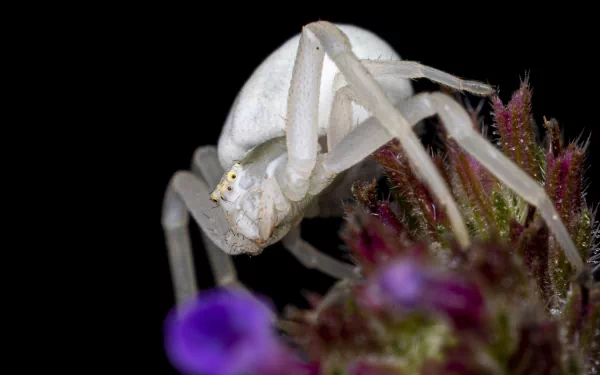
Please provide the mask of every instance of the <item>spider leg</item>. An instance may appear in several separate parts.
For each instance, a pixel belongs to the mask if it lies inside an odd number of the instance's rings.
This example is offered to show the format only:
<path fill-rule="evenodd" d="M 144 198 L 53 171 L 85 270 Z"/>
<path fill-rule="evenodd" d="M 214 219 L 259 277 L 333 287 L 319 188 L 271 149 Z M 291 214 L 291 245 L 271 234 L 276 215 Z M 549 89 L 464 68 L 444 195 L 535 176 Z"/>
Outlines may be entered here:
<path fill-rule="evenodd" d="M 364 67 L 376 78 L 388 77 L 408 79 L 413 79 L 424 78 L 442 85 L 456 90 L 465 91 L 478 96 L 488 96 L 494 93 L 494 88 L 490 85 L 481 82 L 470 80 L 465 80 L 440 70 L 413 61 L 397 60 L 388 61 L 378 60 L 360 60 Z M 344 85 L 343 81 L 343 77 L 336 77 L 338 82 L 334 81 L 339 87 Z"/>
<path fill-rule="evenodd" d="M 333 87 L 335 92 L 328 123 L 327 138 L 328 152 L 324 159 L 324 168 L 334 173 L 341 173 L 332 184 L 319 199 L 320 216 L 328 217 L 335 216 L 344 216 L 344 210 L 339 200 L 349 197 L 350 187 L 356 180 L 370 180 L 379 178 L 383 172 L 381 166 L 368 156 L 377 149 L 393 138 L 383 127 L 375 117 L 368 118 L 355 125 L 352 103 L 362 105 L 349 85 L 336 89 L 336 82 L 334 78 Z M 386 95 L 402 113 L 406 116 L 409 123 L 414 126 L 419 122 L 420 118 L 411 119 L 412 109 L 418 102 L 413 105 L 411 99 L 413 92 L 410 82 L 402 78 L 383 74 L 373 76 L 383 89 Z"/>
<path fill-rule="evenodd" d="M 458 144 L 475 158 L 500 180 L 529 203 L 537 208 L 553 234 L 565 252 L 566 256 L 574 267 L 577 273 L 583 271 L 584 266 L 583 261 L 575 245 L 549 197 L 541 186 L 511 160 L 503 154 L 471 127 L 470 119 L 467 113 L 457 102 L 447 95 L 440 93 L 432 93 L 431 98 L 434 107 L 448 129 L 449 134 L 456 140 Z"/>
<path fill-rule="evenodd" d="M 203 244 L 208 256 L 212 271 L 216 284 L 221 286 L 238 283 L 237 274 L 230 255 L 222 250 L 202 231 L 202 236 Z M 219 161 L 216 146 L 201 146 L 195 151 L 192 162 L 191 170 L 198 176 L 202 178 L 207 182 L 208 186 L 216 186 L 219 182 L 223 175 L 224 171 Z"/>
<path fill-rule="evenodd" d="M 300 226 L 296 226 L 289 231 L 282 241 L 283 246 L 303 264 L 307 268 L 316 269 L 337 279 L 355 279 L 359 278 L 360 273 L 357 267 L 347 263 L 342 262 L 318 250 L 301 238 L 300 230 Z"/>
<path fill-rule="evenodd" d="M 422 94 L 415 97 L 421 104 L 419 108 L 425 109 L 424 116 L 435 112 L 440 116 L 449 134 L 462 148 L 476 159 L 501 181 L 530 204 L 536 207 L 561 246 L 570 262 L 574 267 L 577 274 L 583 271 L 584 265 L 582 258 L 557 212 L 552 202 L 540 185 L 481 135 L 472 128 L 471 120 L 468 114 L 456 101 L 446 94 L 438 92 L 430 94 Z"/>
<path fill-rule="evenodd" d="M 219 183 L 225 172 L 219 161 L 216 146 L 210 145 L 198 147 L 195 151 L 192 158 L 191 169 L 194 174 L 204 179 L 208 186 L 215 186 Z"/>
<path fill-rule="evenodd" d="M 324 56 L 324 51 L 316 46 L 310 35 L 302 33 L 300 39 L 292 74 L 291 86 L 289 90 L 286 123 L 286 142 L 288 153 L 288 158 L 283 178 L 278 181 L 284 194 L 294 201 L 299 201 L 307 195 L 309 188 L 309 181 L 317 161 L 318 145 L 318 119 L 320 88 Z"/>
<path fill-rule="evenodd" d="M 163 201 L 162 224 L 165 234 L 172 280 L 177 305 L 182 305 L 187 301 L 193 299 L 197 294 L 197 285 L 190 238 L 188 228 L 188 216 L 184 201 L 179 196 L 173 187 L 176 183 L 174 176 L 169 184 Z"/>
<path fill-rule="evenodd" d="M 460 246 L 466 247 L 470 246 L 470 238 L 464 221 L 450 191 L 406 119 L 392 104 L 376 81 L 372 77 L 353 52 L 346 36 L 336 27 L 332 24 L 327 22 L 315 22 L 303 27 L 302 35 L 307 44 L 306 49 L 316 51 L 322 48 L 335 64 L 346 80 L 352 87 L 354 93 L 360 102 L 377 117 L 381 124 L 393 137 L 398 138 L 410 161 L 415 172 L 421 177 L 445 208 Z"/>
<path fill-rule="evenodd" d="M 329 117 L 327 133 L 327 148 L 330 153 L 333 150 L 338 142 L 344 138 L 350 131 L 352 127 L 353 117 L 353 113 L 352 102 L 359 104 L 350 86 L 345 86 L 335 91 L 331 112 Z"/>
<path fill-rule="evenodd" d="M 475 81 L 461 79 L 439 70 L 411 61 L 394 60 L 390 61 L 368 60 L 361 60 L 361 62 L 381 87 L 386 95 L 413 127 L 421 120 L 434 114 L 428 104 L 424 105 L 421 100 L 410 99 L 411 91 L 407 89 L 406 79 L 425 78 L 458 90 L 466 91 L 478 95 L 491 95 L 494 91 L 492 86 Z M 350 136 L 339 149 L 331 153 L 326 160 L 326 166 L 338 173 L 352 166 L 389 141 L 392 137 L 384 129 L 376 118 L 370 118 L 357 126 L 365 129 L 352 129 L 356 132 Z M 329 151 L 335 150 L 334 146 L 350 133 L 352 126 L 352 109 L 351 102 L 365 106 L 353 92 L 342 73 L 337 73 L 333 83 L 335 94 L 330 117 L 327 137 Z"/>
<path fill-rule="evenodd" d="M 229 224 L 222 211 L 214 208 L 214 203 L 209 200 L 209 188 L 206 182 L 200 177 L 186 171 L 180 171 L 174 174 L 168 186 L 163 200 L 162 219 L 162 224 L 165 234 L 170 266 L 171 270 L 177 303 L 180 304 L 196 296 L 198 291 L 195 274 L 191 244 L 188 228 L 190 214 L 201 228 L 204 242 L 208 253 L 214 275 L 219 285 L 225 285 L 237 282 L 235 271 L 227 254 L 235 254 L 243 252 L 255 253 L 261 251 L 253 243 L 240 236 L 235 236 L 230 230 Z M 214 149 L 206 148 L 201 148 L 195 153 L 192 169 L 201 173 L 205 178 L 212 179 L 216 176 L 216 167 L 210 167 L 203 165 L 211 163 Z"/>
<path fill-rule="evenodd" d="M 340 173 L 359 163 L 360 162 L 391 140 L 394 137 L 384 128 L 376 117 L 373 116 L 368 118 L 345 135 L 342 139 L 337 142 L 330 152 L 326 154 L 324 162 L 324 167 L 334 173 Z M 422 93 L 399 102 L 395 106 L 405 117 L 409 125 L 413 126 L 423 119 L 434 114 L 432 108 L 423 104 L 419 98 Z M 348 101 L 353 99 L 347 98 Z"/>

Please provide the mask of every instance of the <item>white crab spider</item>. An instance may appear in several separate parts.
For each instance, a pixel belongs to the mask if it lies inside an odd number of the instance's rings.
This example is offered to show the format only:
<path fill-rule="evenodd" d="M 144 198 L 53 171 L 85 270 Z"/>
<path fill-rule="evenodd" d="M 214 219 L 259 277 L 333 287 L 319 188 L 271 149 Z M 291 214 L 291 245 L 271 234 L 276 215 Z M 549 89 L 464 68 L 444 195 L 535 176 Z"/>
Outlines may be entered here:
<path fill-rule="evenodd" d="M 235 271 L 227 254 L 258 254 L 266 247 L 282 239 L 284 246 L 306 266 L 315 267 L 337 278 L 350 278 L 358 276 L 353 267 L 321 253 L 299 237 L 298 224 L 337 175 L 360 164 L 368 155 L 393 138 L 399 140 L 414 170 L 429 187 L 448 213 L 452 228 L 461 246 L 467 247 L 470 242 L 468 231 L 450 192 L 411 127 L 422 119 L 436 114 L 441 117 L 450 137 L 522 198 L 537 208 L 578 273 L 583 269 L 583 262 L 575 246 L 543 188 L 472 128 L 470 118 L 464 109 L 450 97 L 441 93 L 425 93 L 414 96 L 408 79 L 424 77 L 442 84 L 479 95 L 491 95 L 492 87 L 478 82 L 466 81 L 415 62 L 402 61 L 386 43 L 371 33 L 355 27 L 316 22 L 304 27 L 301 34 L 289 41 L 271 55 L 254 73 L 236 99 L 219 140 L 218 151 L 212 146 L 197 149 L 192 167 L 194 173 L 178 171 L 172 179 L 165 197 L 163 219 L 178 302 L 197 294 L 187 227 L 187 211 L 191 213 L 207 237 L 205 242 L 218 285 L 236 283 Z M 392 60 L 366 60 L 377 56 L 390 56 Z M 319 148 L 319 137 L 326 137 L 326 146 Z M 208 197 L 220 205 L 217 210 Z"/>

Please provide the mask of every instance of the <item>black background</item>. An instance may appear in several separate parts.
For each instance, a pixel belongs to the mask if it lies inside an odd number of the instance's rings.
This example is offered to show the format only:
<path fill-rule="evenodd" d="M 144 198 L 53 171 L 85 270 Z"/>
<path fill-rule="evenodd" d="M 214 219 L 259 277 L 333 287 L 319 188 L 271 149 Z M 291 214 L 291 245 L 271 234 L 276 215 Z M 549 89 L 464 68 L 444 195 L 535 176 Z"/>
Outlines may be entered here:
<path fill-rule="evenodd" d="M 587 137 L 592 130 L 588 167 L 597 153 L 595 147 L 600 144 L 599 134 L 596 130 L 598 101 L 596 93 L 598 67 L 593 57 L 595 45 L 593 30 L 594 22 L 565 15 L 561 19 L 541 16 L 527 17 L 516 14 L 505 19 L 485 20 L 466 16 L 435 20 L 427 18 L 427 13 L 383 13 L 373 17 L 361 16 L 359 10 L 352 18 L 333 13 L 298 14 L 293 8 L 259 16 L 238 10 L 235 15 L 203 9 L 160 9 L 150 22 L 157 32 L 152 41 L 152 69 L 148 73 L 156 105 L 150 110 L 159 135 L 152 151 L 155 161 L 150 170 L 157 181 L 147 190 L 152 210 L 152 226 L 153 254 L 157 257 L 159 278 L 156 320 L 151 329 L 156 335 L 156 354 L 160 353 L 160 374 L 174 373 L 164 356 L 162 346 L 162 320 L 174 302 L 160 219 L 162 196 L 170 178 L 176 170 L 188 169 L 195 147 L 207 144 L 216 144 L 222 125 L 236 94 L 261 61 L 290 37 L 299 32 L 304 24 L 320 19 L 342 23 L 351 23 L 373 31 L 393 46 L 404 60 L 415 60 L 462 77 L 488 82 L 499 87 L 502 100 L 506 103 L 526 72 L 530 72 L 535 120 L 540 124 L 543 116 L 556 118 L 563 127 L 566 140 L 572 140 L 582 134 Z M 333 280 L 317 272 L 304 269 L 281 246 L 275 245 L 256 258 L 237 257 L 235 261 L 241 279 L 249 288 L 272 298 L 279 310 L 287 304 L 306 307 L 301 290 L 324 293 Z M 331 253 L 341 254 L 337 232 L 342 221 L 317 219 L 303 222 L 303 236 L 310 242 Z M 199 288 L 211 288 L 212 281 L 197 231 L 192 228 Z M 600 198 L 593 182 L 593 173 L 588 169 L 588 203 L 596 205 Z M 439 88 L 425 79 L 413 82 L 416 91 L 433 91 Z M 484 113 L 489 113 L 489 105 L 485 104 Z M 479 99 L 469 97 L 475 105 Z M 488 115 L 486 125 L 492 123 Z"/>

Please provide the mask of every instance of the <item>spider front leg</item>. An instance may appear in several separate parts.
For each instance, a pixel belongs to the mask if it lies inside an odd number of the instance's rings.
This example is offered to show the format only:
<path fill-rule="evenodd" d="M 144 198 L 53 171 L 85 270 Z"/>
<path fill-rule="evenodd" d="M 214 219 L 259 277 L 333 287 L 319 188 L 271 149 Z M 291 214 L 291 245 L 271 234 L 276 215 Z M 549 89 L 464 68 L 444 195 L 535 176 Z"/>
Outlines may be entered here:
<path fill-rule="evenodd" d="M 195 268 L 194 269 L 190 237 L 188 227 L 189 221 L 185 203 L 179 196 L 174 186 L 178 183 L 175 178 L 180 176 L 174 176 L 170 183 L 164 198 L 163 206 L 162 223 L 165 235 L 170 268 L 176 303 L 180 305 L 193 298 L 197 295 L 197 288 Z"/>
<path fill-rule="evenodd" d="M 458 241 L 461 246 L 466 248 L 471 244 L 467 228 L 450 191 L 429 156 L 412 130 L 411 126 L 385 95 L 383 90 L 373 78 L 352 51 L 349 41 L 345 35 L 336 27 L 332 24 L 327 22 L 316 22 L 305 26 L 302 32 L 302 37 L 311 43 L 308 48 L 316 50 L 322 48 L 335 64 L 351 87 L 358 100 L 377 118 L 390 135 L 398 139 L 406 152 L 413 169 L 429 187 L 438 200 L 445 208 Z"/>
<path fill-rule="evenodd" d="M 190 214 L 201 229 L 204 245 L 211 263 L 211 267 L 216 283 L 222 286 L 235 284 L 241 286 L 237 281 L 235 269 L 228 254 L 240 253 L 242 249 L 250 250 L 256 246 L 249 241 L 231 235 L 229 225 L 221 210 L 215 209 L 214 204 L 208 200 L 209 190 L 207 183 L 213 184 L 218 181 L 222 172 L 217 159 L 214 147 L 199 147 L 194 155 L 192 166 L 193 173 L 182 171 L 178 172 L 172 177 L 164 197 L 162 216 L 162 224 L 165 234 L 169 260 L 177 304 L 181 304 L 197 295 L 198 291 L 190 238 L 188 228 Z"/>
<path fill-rule="evenodd" d="M 232 261 L 231 256 L 218 247 L 206 234 L 202 233 L 202 238 L 204 247 L 209 259 L 213 276 L 217 285 L 223 286 L 233 284 L 239 284 L 236 271 Z M 202 178 L 207 182 L 208 186 L 214 186 L 218 183 L 224 172 L 219 161 L 216 147 L 212 146 L 203 146 L 197 148 L 193 156 L 191 169 L 193 173 Z"/>
<path fill-rule="evenodd" d="M 447 95 L 440 93 L 433 93 L 430 98 L 435 111 L 439 114 L 447 128 L 450 136 L 454 138 L 459 145 L 476 159 L 501 181 L 526 201 L 538 209 L 540 214 L 563 249 L 567 257 L 574 268 L 576 274 L 580 274 L 584 269 L 584 264 L 582 258 L 552 202 L 542 187 L 511 160 L 498 150 L 477 132 L 473 130 L 468 114 L 457 102 Z"/>
<path fill-rule="evenodd" d="M 414 108 L 420 104 L 414 101 L 409 105 L 401 103 L 412 94 L 412 90 L 406 86 L 405 79 L 425 78 L 458 91 L 465 91 L 475 95 L 488 96 L 494 93 L 494 87 L 477 81 L 462 79 L 434 68 L 411 61 L 393 60 L 389 61 L 369 60 L 359 60 L 381 87 L 387 96 L 394 105 L 402 104 L 400 111 L 405 117 L 415 113 L 422 118 L 423 108 Z M 328 147 L 331 151 L 336 143 L 349 133 L 352 126 L 351 120 L 352 112 L 351 102 L 355 102 L 360 105 L 365 106 L 353 92 L 351 87 L 342 74 L 338 73 L 335 77 L 333 87 L 335 93 L 330 120 L 330 130 L 328 134 Z M 379 138 L 373 140 L 366 137 L 366 141 L 372 143 L 379 143 Z"/>
<path fill-rule="evenodd" d="M 397 137 L 409 153 L 413 165 L 428 183 L 440 201 L 446 208 L 460 244 L 466 248 L 469 244 L 469 238 L 465 224 L 448 189 L 414 133 L 409 122 L 395 109 L 382 90 L 354 55 L 344 34 L 333 25 L 325 22 L 317 22 L 304 27 L 301 35 L 289 93 L 286 122 L 288 157 L 284 177 L 279 179 L 281 189 L 291 200 L 299 201 L 308 194 L 317 195 L 326 184 L 319 184 L 335 175 L 332 169 L 322 163 L 317 164 L 317 134 L 319 91 L 323 61 L 325 53 L 331 58 L 350 84 L 351 88 L 343 88 L 335 97 L 356 95 L 346 100 L 334 100 L 328 133 L 329 161 L 344 160 L 343 170 L 352 166 L 347 163 L 361 162 L 368 153 L 373 152 L 380 144 L 381 139 L 391 136 Z M 366 144 L 372 137 L 365 137 L 357 148 L 359 158 L 336 157 L 335 153 L 343 153 L 348 151 L 348 147 L 336 147 L 337 143 L 346 135 L 351 116 L 350 100 L 357 102 L 373 112 L 383 124 L 388 133 Z M 290 239 L 284 241 L 292 253 L 304 255 L 299 260 L 305 259 L 308 252 L 316 254 L 306 243 L 299 241 L 297 233 Z M 488 85 L 480 85 L 486 93 L 491 91 Z M 439 74 L 428 76 L 447 78 L 452 76 Z M 309 179 L 317 182 L 312 189 Z M 467 87 L 458 82 L 459 88 Z"/>
<path fill-rule="evenodd" d="M 350 280 L 359 278 L 360 274 L 360 270 L 355 266 L 341 262 L 318 250 L 301 238 L 300 227 L 296 226 L 283 238 L 282 242 L 283 246 L 299 260 L 306 268 L 313 269 L 317 269 L 330 276 L 339 279 L 348 279 Z"/>
<path fill-rule="evenodd" d="M 357 126 L 350 130 L 343 138 L 336 142 L 333 148 L 326 155 L 324 161 L 324 168 L 334 173 L 340 173 L 348 169 L 366 158 L 378 149 L 393 139 L 389 132 L 383 127 L 378 119 L 372 116 L 368 118 Z M 407 123 L 412 127 L 425 118 L 432 116 L 434 113 L 432 108 L 423 104 L 419 97 L 423 94 L 419 94 L 399 102 L 394 106 L 405 116 Z"/>
<path fill-rule="evenodd" d="M 584 269 L 584 263 L 579 252 L 557 212 L 554 205 L 541 186 L 510 159 L 498 150 L 481 135 L 472 128 L 470 116 L 452 97 L 442 93 L 434 93 L 430 94 L 420 94 L 413 99 L 420 104 L 413 108 L 424 117 L 437 113 L 442 120 L 449 134 L 465 151 L 471 155 L 501 181 L 530 204 L 538 209 L 540 214 L 563 249 L 578 276 Z"/>
<path fill-rule="evenodd" d="M 292 76 L 291 84 L 288 97 L 288 104 L 286 120 L 286 141 L 288 153 L 288 158 L 283 179 L 279 180 L 283 193 L 294 201 L 299 201 L 307 196 L 309 188 L 309 181 L 316 163 L 318 148 L 318 117 L 320 85 L 325 52 L 317 46 L 308 35 L 302 33 L 300 39 Z"/>
<path fill-rule="evenodd" d="M 261 210 L 265 213 L 258 216 L 263 217 L 260 228 L 270 227 L 269 217 L 275 217 L 273 206 L 281 193 L 296 203 L 318 195 L 334 175 L 326 172 L 317 162 L 318 147 L 318 116 L 319 98 L 324 52 L 309 35 L 303 33 L 300 39 L 289 92 L 286 124 L 287 162 L 283 171 L 276 177 L 277 187 L 272 180 L 265 188 L 274 193 L 261 197 Z M 353 279 L 358 277 L 355 266 L 337 260 L 317 250 L 300 237 L 300 229 L 297 224 L 283 239 L 283 246 L 306 267 L 318 269 L 331 276 L 341 279 Z"/>
<path fill-rule="evenodd" d="M 360 60 L 361 63 L 376 80 L 383 86 L 387 93 L 386 81 L 392 81 L 399 78 L 406 79 L 413 79 L 424 78 L 455 90 L 468 92 L 475 95 L 482 96 L 488 96 L 494 93 L 494 89 L 491 85 L 476 81 L 463 79 L 437 69 L 422 64 L 414 61 L 394 60 L 390 61 L 380 60 Z M 343 75 L 335 76 L 334 85 L 338 88 L 346 85 Z"/>

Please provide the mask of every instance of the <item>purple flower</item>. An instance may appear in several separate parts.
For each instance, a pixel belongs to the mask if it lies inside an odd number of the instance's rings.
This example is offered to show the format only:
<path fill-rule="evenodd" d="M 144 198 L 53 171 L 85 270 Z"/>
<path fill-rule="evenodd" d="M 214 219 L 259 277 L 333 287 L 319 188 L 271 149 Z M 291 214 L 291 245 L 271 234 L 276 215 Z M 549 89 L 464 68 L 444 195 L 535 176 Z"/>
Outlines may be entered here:
<path fill-rule="evenodd" d="M 288 359 L 287 352 L 278 342 L 272 323 L 272 313 L 266 305 L 249 295 L 238 291 L 222 289 L 216 289 L 205 293 L 187 305 L 171 311 L 165 322 L 165 344 L 167 354 L 172 364 L 180 371 L 186 374 L 219 375 L 255 374 L 265 374 L 278 373 L 277 369 Z"/>
<path fill-rule="evenodd" d="M 461 279 L 457 275 L 439 273 L 431 267 L 421 262 L 410 259 L 402 259 L 387 266 L 370 281 L 365 291 L 366 300 L 376 306 L 388 305 L 407 310 L 415 310 L 433 312 L 447 316 L 459 329 L 477 325 L 483 316 L 484 310 L 483 296 L 474 284 Z"/>
<path fill-rule="evenodd" d="M 426 290 L 427 276 L 422 268 L 415 262 L 408 260 L 395 263 L 392 267 L 388 267 L 382 274 L 379 281 L 379 285 L 383 293 L 396 305 L 406 308 L 412 308 L 416 306 Z"/>

